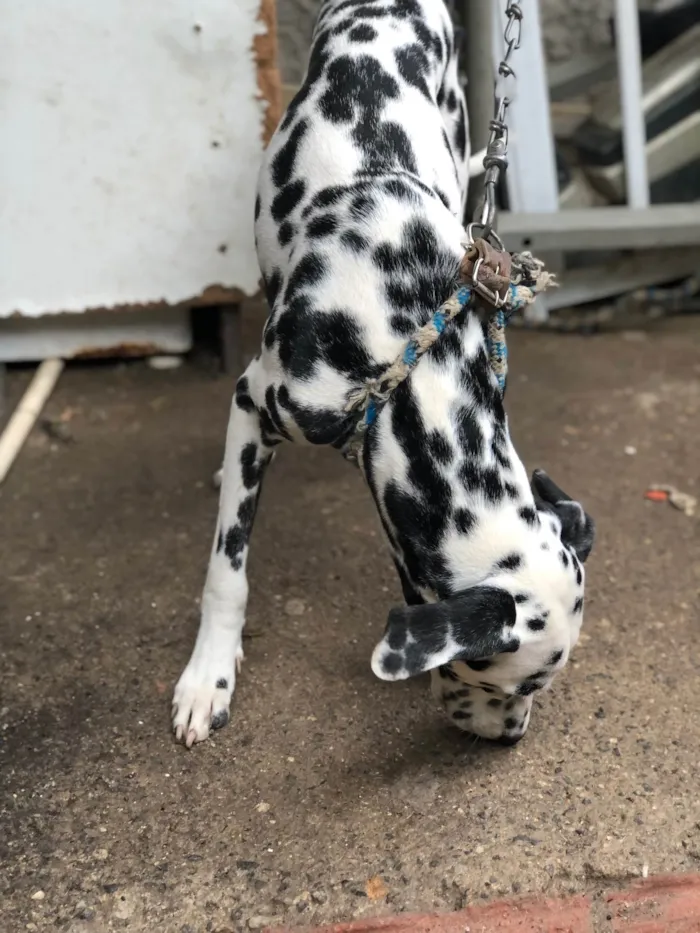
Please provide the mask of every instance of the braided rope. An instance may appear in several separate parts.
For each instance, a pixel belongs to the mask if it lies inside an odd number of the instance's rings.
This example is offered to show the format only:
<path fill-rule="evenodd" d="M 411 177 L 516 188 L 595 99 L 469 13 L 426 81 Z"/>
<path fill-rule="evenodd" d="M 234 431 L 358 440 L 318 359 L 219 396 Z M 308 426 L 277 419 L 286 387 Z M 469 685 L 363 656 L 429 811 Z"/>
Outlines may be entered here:
<path fill-rule="evenodd" d="M 471 286 L 461 284 L 433 315 L 430 321 L 419 329 L 407 342 L 402 351 L 380 377 L 369 380 L 348 397 L 346 412 L 359 411 L 361 415 L 354 434 L 345 446 L 345 455 L 355 460 L 361 446 L 364 432 L 375 420 L 379 411 L 394 391 L 411 373 L 422 357 L 437 341 L 448 323 L 467 307 L 478 305 L 479 297 Z M 486 340 L 488 357 L 502 396 L 506 386 L 508 359 L 505 330 L 511 315 L 532 303 L 539 293 L 556 284 L 554 276 L 546 271 L 543 262 L 527 252 L 512 255 L 511 280 L 503 305 L 499 308 L 490 308 Z"/>

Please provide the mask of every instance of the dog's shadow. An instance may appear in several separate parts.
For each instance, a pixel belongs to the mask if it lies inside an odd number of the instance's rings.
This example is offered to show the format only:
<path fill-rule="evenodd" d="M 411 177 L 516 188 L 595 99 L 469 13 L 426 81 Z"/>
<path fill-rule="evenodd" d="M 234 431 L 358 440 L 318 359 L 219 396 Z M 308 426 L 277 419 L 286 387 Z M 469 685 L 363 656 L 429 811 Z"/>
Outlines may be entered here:
<path fill-rule="evenodd" d="M 382 709 L 382 721 L 396 722 L 396 727 L 373 735 L 371 726 L 367 731 L 365 740 L 355 745 L 343 764 L 329 763 L 328 781 L 341 784 L 349 795 L 366 791 L 369 785 L 392 787 L 406 783 L 408 787 L 417 780 L 463 778 L 465 773 L 486 768 L 512 754 L 512 750 L 458 729 L 451 724 L 430 693 L 430 676 L 421 676 L 407 682 L 388 684 L 372 684 L 373 679 L 358 657 L 348 667 L 354 667 L 357 660 L 357 670 L 347 672 L 365 682 L 372 693 L 372 702 Z M 411 712 L 407 723 L 407 707 Z"/>

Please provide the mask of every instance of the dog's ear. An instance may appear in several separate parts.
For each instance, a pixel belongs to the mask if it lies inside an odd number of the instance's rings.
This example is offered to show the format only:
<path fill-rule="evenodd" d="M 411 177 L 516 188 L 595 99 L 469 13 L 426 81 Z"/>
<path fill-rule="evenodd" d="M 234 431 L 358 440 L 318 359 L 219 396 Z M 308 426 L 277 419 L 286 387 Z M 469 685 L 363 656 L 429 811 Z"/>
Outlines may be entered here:
<path fill-rule="evenodd" d="M 391 681 L 402 680 L 456 660 L 476 660 L 519 649 L 519 639 L 511 633 L 516 619 L 516 606 L 512 595 L 500 587 L 479 585 L 447 599 L 434 603 L 394 608 L 390 611 L 384 636 L 372 654 L 372 671 L 381 679 Z"/>
<path fill-rule="evenodd" d="M 580 503 L 574 500 L 558 487 L 543 470 L 535 470 L 532 475 L 531 486 L 537 505 L 556 514 L 561 523 L 562 530 L 561 537 L 564 544 L 573 548 L 581 561 L 585 562 L 591 551 L 595 537 L 595 525 L 593 520 L 584 510 Z"/>

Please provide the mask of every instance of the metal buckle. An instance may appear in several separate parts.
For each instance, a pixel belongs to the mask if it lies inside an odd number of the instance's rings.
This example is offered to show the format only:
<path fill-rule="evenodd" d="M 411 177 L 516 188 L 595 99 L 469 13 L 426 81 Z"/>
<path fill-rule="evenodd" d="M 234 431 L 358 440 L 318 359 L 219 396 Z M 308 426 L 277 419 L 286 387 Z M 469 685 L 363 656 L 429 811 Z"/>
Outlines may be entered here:
<path fill-rule="evenodd" d="M 505 302 L 505 298 L 503 298 L 496 292 L 486 286 L 478 280 L 478 272 L 483 263 L 482 257 L 479 257 L 475 262 L 472 274 L 472 287 L 476 292 L 497 310 L 501 308 Z M 500 265 L 495 270 L 497 275 L 500 270 Z"/>
<path fill-rule="evenodd" d="M 474 229 L 480 230 L 485 234 L 482 238 L 490 242 L 496 247 L 499 252 L 506 252 L 504 244 L 496 232 L 492 229 L 488 230 L 488 224 L 477 222 L 472 222 L 466 227 L 467 245 L 472 246 L 478 237 L 474 237 Z"/>

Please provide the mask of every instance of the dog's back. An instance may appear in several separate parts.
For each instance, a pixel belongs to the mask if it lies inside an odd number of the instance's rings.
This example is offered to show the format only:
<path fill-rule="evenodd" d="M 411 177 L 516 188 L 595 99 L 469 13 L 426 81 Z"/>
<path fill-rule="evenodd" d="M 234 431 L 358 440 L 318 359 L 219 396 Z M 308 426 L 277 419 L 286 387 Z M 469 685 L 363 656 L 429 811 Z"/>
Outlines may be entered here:
<path fill-rule="evenodd" d="M 464 100 L 458 81 L 452 24 L 442 0 L 325 0 L 316 26 L 307 77 L 269 146 L 260 175 L 256 215 L 256 241 L 271 314 L 265 330 L 264 363 L 272 382 L 284 385 L 278 410 L 290 433 L 322 444 L 336 440 L 348 392 L 392 359 L 407 336 L 424 323 L 446 297 L 453 284 L 461 253 L 461 217 L 466 188 L 467 130 Z M 310 403 L 316 406 L 323 396 L 326 410 L 339 414 L 305 424 L 303 409 Z"/>

